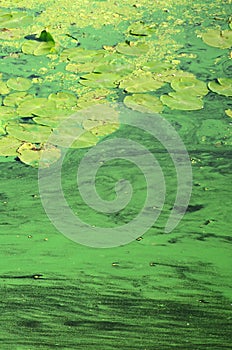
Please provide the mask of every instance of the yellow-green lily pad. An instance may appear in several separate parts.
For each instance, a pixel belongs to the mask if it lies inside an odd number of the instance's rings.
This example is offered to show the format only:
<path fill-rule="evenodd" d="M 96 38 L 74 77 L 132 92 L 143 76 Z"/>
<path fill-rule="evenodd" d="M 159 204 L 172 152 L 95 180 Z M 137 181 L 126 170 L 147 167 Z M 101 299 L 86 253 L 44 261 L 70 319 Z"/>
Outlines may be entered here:
<path fill-rule="evenodd" d="M 201 35 L 203 40 L 207 45 L 223 49 L 230 48 L 232 45 L 232 30 L 223 30 L 211 29 Z"/>
<path fill-rule="evenodd" d="M 81 77 L 80 84 L 86 86 L 96 88 L 115 88 L 121 78 L 121 76 L 117 74 L 111 73 L 90 73 Z"/>
<path fill-rule="evenodd" d="M 111 134 L 117 130 L 119 128 L 120 124 L 118 123 L 110 123 L 104 124 L 104 123 L 101 125 L 99 125 L 92 128 L 90 130 L 92 134 L 99 137 L 104 136 Z"/>
<path fill-rule="evenodd" d="M 19 146 L 20 146 L 22 142 L 16 138 L 9 135 L 1 137 L 0 138 L 0 156 L 17 156 L 17 150 Z"/>
<path fill-rule="evenodd" d="M 219 82 L 215 82 L 213 81 L 208 83 L 208 87 L 209 87 L 211 91 L 215 92 L 221 95 L 228 96 L 232 96 L 232 79 L 230 78 L 218 78 L 217 81 Z"/>
<path fill-rule="evenodd" d="M 123 89 L 128 92 L 137 93 L 141 93 L 145 92 L 158 90 L 160 88 L 165 84 L 161 81 L 156 80 L 150 72 L 141 72 L 141 74 L 133 75 L 135 76 L 130 76 L 121 81 L 119 87 Z"/>
<path fill-rule="evenodd" d="M 155 28 L 158 26 L 156 24 L 152 24 L 148 25 L 146 24 L 142 21 L 137 21 L 139 22 L 135 22 L 130 25 L 127 30 L 129 33 L 129 34 L 137 36 L 147 36 L 151 35 L 155 32 Z"/>
<path fill-rule="evenodd" d="M 38 145 L 31 143 L 25 142 L 27 143 L 24 143 L 17 149 L 18 157 L 22 162 L 33 167 L 37 167 L 44 168 L 48 167 L 59 159 L 61 155 L 61 153 L 59 149 L 53 145 L 48 144 L 42 145 Z M 43 152 L 46 152 L 46 158 L 43 156 L 41 160 L 40 159 L 43 154 Z"/>
<path fill-rule="evenodd" d="M 230 109 L 226 110 L 225 111 L 226 115 L 230 117 L 231 119 L 232 117 L 232 110 Z"/>
<path fill-rule="evenodd" d="M 49 137 L 51 133 L 51 129 L 49 127 L 36 124 L 16 123 L 11 123 L 7 125 L 6 129 L 8 134 L 22 141 L 34 143 L 45 143 Z"/>
<path fill-rule="evenodd" d="M 77 105 L 77 98 L 74 94 L 66 92 L 59 92 L 57 93 L 53 93 L 48 96 L 48 100 L 54 101 L 56 104 L 57 108 L 69 108 Z"/>
<path fill-rule="evenodd" d="M 165 71 L 173 68 L 173 64 L 172 64 L 168 62 L 150 61 L 149 61 L 142 65 L 141 69 L 145 71 L 149 71 L 153 73 L 157 73 Z"/>
<path fill-rule="evenodd" d="M 16 112 L 15 108 L 6 106 L 0 106 L 0 120 L 5 121 L 13 119 L 17 119 L 18 117 L 18 116 Z"/>
<path fill-rule="evenodd" d="M 34 40 L 29 40 L 23 44 L 22 47 L 22 52 L 26 54 L 29 54 L 37 56 L 44 55 L 55 52 L 55 44 L 53 41 L 45 42 L 41 42 Z"/>
<path fill-rule="evenodd" d="M 47 98 L 30 98 L 20 103 L 17 109 L 17 112 L 19 116 L 24 117 L 39 116 L 44 117 L 54 115 L 56 114 L 56 102 L 52 100 L 48 100 Z"/>
<path fill-rule="evenodd" d="M 203 103 L 202 99 L 196 96 L 192 96 L 187 93 L 175 92 L 171 92 L 167 95 L 162 95 L 160 99 L 163 104 L 167 105 L 170 109 L 185 110 L 198 110 L 203 108 Z"/>
<path fill-rule="evenodd" d="M 148 44 L 147 44 L 143 42 L 130 42 L 126 43 L 119 43 L 116 47 L 117 52 L 118 52 L 125 55 L 134 56 L 139 56 L 144 55 L 148 52 L 149 48 Z"/>
<path fill-rule="evenodd" d="M 84 63 L 92 61 L 98 60 L 104 56 L 104 50 L 89 50 L 82 48 L 77 47 L 75 48 L 64 49 L 61 54 L 60 57 L 62 61 L 68 61 L 80 63 Z"/>
<path fill-rule="evenodd" d="M 9 93 L 10 91 L 9 87 L 7 86 L 6 82 L 0 81 L 0 93 L 1 95 L 5 95 Z"/>
<path fill-rule="evenodd" d="M 34 98 L 33 97 L 33 96 L 23 91 L 24 92 L 18 92 L 12 93 L 4 97 L 3 103 L 5 106 L 16 107 L 22 102 L 28 99 Z"/>
<path fill-rule="evenodd" d="M 18 78 L 10 78 L 6 83 L 9 88 L 15 90 L 20 91 L 24 91 L 28 90 L 31 86 L 32 84 L 30 80 L 26 78 L 20 77 L 16 77 Z"/>
<path fill-rule="evenodd" d="M 123 102 L 127 107 L 132 109 L 135 110 L 146 113 L 158 113 L 162 112 L 163 108 L 163 105 L 159 99 L 155 96 L 147 94 L 134 94 L 130 96 L 126 96 Z"/>
<path fill-rule="evenodd" d="M 53 144 L 61 147 L 70 148 L 85 148 L 93 146 L 98 142 L 98 138 L 89 131 L 84 131 L 84 129 L 79 126 L 78 127 L 78 123 L 70 123 L 74 125 L 70 125 L 62 128 L 58 128 L 53 130 L 52 142 Z"/>
<path fill-rule="evenodd" d="M 6 13 L 0 16 L 0 27 L 11 28 L 20 28 L 27 25 L 31 24 L 33 20 L 33 17 L 24 12 L 13 12 L 11 13 Z"/>
<path fill-rule="evenodd" d="M 171 82 L 171 86 L 174 90 L 182 92 L 184 91 L 189 93 L 190 95 L 195 96 L 203 96 L 207 94 L 209 92 L 207 87 L 205 83 L 199 80 L 194 77 L 174 77 L 174 78 Z"/>

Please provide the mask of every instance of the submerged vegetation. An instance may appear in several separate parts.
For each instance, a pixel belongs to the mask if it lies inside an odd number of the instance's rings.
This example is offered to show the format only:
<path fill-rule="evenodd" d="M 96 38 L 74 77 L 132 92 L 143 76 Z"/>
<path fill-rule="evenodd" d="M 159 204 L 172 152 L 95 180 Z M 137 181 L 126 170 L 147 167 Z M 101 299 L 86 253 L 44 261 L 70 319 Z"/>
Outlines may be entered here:
<path fill-rule="evenodd" d="M 223 71 L 217 68 L 228 63 L 231 59 L 232 34 L 231 21 L 225 8 L 218 2 L 206 5 L 218 14 L 208 19 L 209 23 L 204 23 L 205 17 L 200 11 L 200 5 L 191 5 L 191 13 L 195 13 L 195 18 L 190 15 L 188 3 L 183 3 L 184 16 L 175 13 L 171 4 L 165 8 L 158 1 L 154 9 L 154 1 L 143 1 L 139 3 L 129 1 L 123 5 L 107 1 L 90 3 L 85 0 L 81 6 L 70 2 L 69 10 L 58 0 L 53 6 L 60 6 L 59 11 L 46 6 L 46 1 L 36 2 L 17 1 L 17 5 L 22 7 L 9 10 L 10 1 L 2 1 L 0 9 L 0 47 L 1 63 L 0 90 L 0 156 L 13 160 L 17 158 L 29 165 L 36 167 L 44 147 L 49 147 L 51 157 L 45 167 L 60 157 L 59 144 L 46 145 L 50 133 L 55 130 L 65 118 L 83 109 L 96 104 L 122 101 L 130 109 L 152 113 L 172 113 L 172 111 L 202 111 L 205 107 L 205 102 L 211 94 L 223 97 L 227 106 L 224 114 L 228 128 L 222 122 L 221 143 L 232 144 L 232 135 L 228 130 L 231 113 L 228 99 L 232 94 L 232 82 L 230 69 Z M 76 128 L 82 131 L 82 135 L 71 147 L 80 148 L 93 146 L 104 137 L 114 132 L 120 127 L 117 112 L 113 111 L 112 118 L 92 118 L 87 116 L 78 121 Z M 196 62 L 201 60 L 204 55 L 209 55 L 209 65 L 207 76 L 203 75 L 184 65 L 184 61 Z M 186 31 L 185 42 L 180 41 L 179 34 L 186 30 L 187 24 L 191 29 L 191 42 Z M 207 138 L 202 132 L 209 121 L 202 121 L 202 130 L 198 131 L 201 141 L 207 142 Z M 191 49 L 196 41 L 201 47 L 202 53 Z M 87 11 L 85 7 L 94 7 Z"/>

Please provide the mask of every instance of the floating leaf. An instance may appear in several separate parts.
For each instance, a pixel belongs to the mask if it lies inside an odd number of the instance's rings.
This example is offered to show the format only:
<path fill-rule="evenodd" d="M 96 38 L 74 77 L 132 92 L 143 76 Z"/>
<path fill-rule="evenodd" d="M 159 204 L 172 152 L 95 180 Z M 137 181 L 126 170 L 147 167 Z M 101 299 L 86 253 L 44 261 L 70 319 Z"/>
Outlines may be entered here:
<path fill-rule="evenodd" d="M 124 63 L 112 61 L 113 62 L 109 62 L 106 64 L 102 64 L 102 63 L 94 68 L 94 72 L 97 73 L 115 73 L 121 76 L 124 76 L 129 74 L 133 71 L 134 67 L 133 65 L 128 63 Z"/>
<path fill-rule="evenodd" d="M 96 62 L 89 62 L 85 63 L 71 63 L 67 64 L 65 69 L 68 71 L 76 73 L 89 73 L 93 71 L 96 65 Z"/>
<path fill-rule="evenodd" d="M 92 61 L 96 61 L 100 59 L 105 55 L 104 50 L 89 50 L 82 48 L 77 47 L 75 48 L 71 48 L 63 50 L 60 56 L 61 60 L 66 61 L 68 60 L 69 61 L 80 63 L 84 63 Z"/>
<path fill-rule="evenodd" d="M 223 49 L 230 48 L 232 45 L 232 30 L 221 30 L 211 29 L 207 32 L 202 34 L 202 38 L 205 43 L 211 46 Z"/>
<path fill-rule="evenodd" d="M 95 88 L 115 88 L 120 78 L 121 78 L 120 75 L 112 73 L 90 73 L 81 77 L 81 80 L 79 81 L 81 85 L 87 86 Z"/>
<path fill-rule="evenodd" d="M 133 23 L 128 27 L 127 32 L 128 30 L 129 34 L 137 36 L 147 36 L 153 34 L 155 31 L 156 24 L 154 24 L 148 25 L 143 22 L 144 21 L 141 21 Z"/>
<path fill-rule="evenodd" d="M 61 153 L 59 149 L 53 145 L 47 144 L 40 146 L 37 145 L 32 143 L 23 143 L 17 150 L 18 154 L 18 158 L 24 163 L 33 167 L 37 167 L 44 168 L 48 167 L 59 159 L 61 155 Z M 45 151 L 46 157 L 45 159 L 44 155 L 40 161 L 40 159 L 44 153 Z"/>
<path fill-rule="evenodd" d="M 23 123 L 25 124 L 15 123 L 10 123 L 6 128 L 8 134 L 18 139 L 26 142 L 39 143 L 45 143 L 49 137 L 51 133 L 51 129 L 49 127 L 35 124 L 29 124 Z"/>
<path fill-rule="evenodd" d="M 146 43 L 140 42 L 130 42 L 126 43 L 119 43 L 116 47 L 117 52 L 127 55 L 136 56 L 144 55 L 148 52 L 149 48 L 149 47 Z"/>
<path fill-rule="evenodd" d="M 6 133 L 6 128 L 5 130 L 6 125 L 6 121 L 0 120 L 0 135 L 5 135 Z"/>
<path fill-rule="evenodd" d="M 7 120 L 16 119 L 18 118 L 18 116 L 15 109 L 11 107 L 5 106 L 0 106 L 0 120 L 9 121 Z"/>
<path fill-rule="evenodd" d="M 230 109 L 226 110 L 225 111 L 226 115 L 232 118 L 232 110 Z"/>
<path fill-rule="evenodd" d="M 70 148 L 84 148 L 94 146 L 98 142 L 98 138 L 89 131 L 84 131 L 79 125 L 78 127 L 78 123 L 73 123 L 76 125 L 72 125 L 73 121 L 72 122 L 68 127 L 63 127 L 62 129 L 58 128 L 53 130 L 52 142 L 53 144 L 61 147 Z"/>
<path fill-rule="evenodd" d="M 171 86 L 174 90 L 182 92 L 187 92 L 192 96 L 203 96 L 207 94 L 209 92 L 205 83 L 199 80 L 194 77 L 174 77 L 174 78 L 171 82 Z"/>
<path fill-rule="evenodd" d="M 0 27 L 11 28 L 20 28 L 27 25 L 31 24 L 33 21 L 33 17 L 24 12 L 14 12 L 10 13 L 7 13 L 3 15 L 0 16 Z"/>
<path fill-rule="evenodd" d="M 154 79 L 153 75 L 149 72 L 141 72 L 141 74 L 128 77 L 121 81 L 119 87 L 124 89 L 125 91 L 135 93 L 139 93 L 151 91 L 154 91 L 160 88 L 164 85 L 164 83 L 160 81 Z"/>
<path fill-rule="evenodd" d="M 10 78 L 6 83 L 8 87 L 14 90 L 20 91 L 24 91 L 28 90 L 31 86 L 31 81 L 29 79 L 21 77 L 16 77 L 18 78 Z"/>
<path fill-rule="evenodd" d="M 110 124 L 112 123 L 109 123 L 100 125 L 94 127 L 90 130 L 92 134 L 99 137 L 101 136 L 105 136 L 111 134 L 116 131 L 119 127 L 120 125 L 118 123 Z"/>
<path fill-rule="evenodd" d="M 56 115 L 56 109 L 57 109 L 55 101 L 51 100 L 49 100 L 46 98 L 30 98 L 20 103 L 17 109 L 17 113 L 22 117 L 39 116 L 44 117 L 54 115 Z"/>
<path fill-rule="evenodd" d="M 48 96 L 48 100 L 54 101 L 56 104 L 57 108 L 69 108 L 77 105 L 77 98 L 74 94 L 65 92 L 59 92 L 57 93 L 53 93 Z"/>
<path fill-rule="evenodd" d="M 34 98 L 33 97 L 33 96 L 28 94 L 25 92 L 16 92 L 8 95 L 4 98 L 3 103 L 6 106 L 17 107 L 20 103 L 28 99 Z"/>
<path fill-rule="evenodd" d="M 1 95 L 5 95 L 9 93 L 10 91 L 9 87 L 7 86 L 6 82 L 0 81 L 0 93 Z"/>
<path fill-rule="evenodd" d="M 171 92 L 167 95 L 162 95 L 160 99 L 161 99 L 162 103 L 166 105 L 170 108 L 172 109 L 185 110 L 198 110 L 203 108 L 203 103 L 202 99 L 195 96 L 192 96 L 187 93 L 177 92 Z"/>
<path fill-rule="evenodd" d="M 130 96 L 126 96 L 123 102 L 128 107 L 134 110 L 140 111 L 141 112 L 154 113 L 158 113 L 162 112 L 163 108 L 163 104 L 161 102 L 157 97 L 147 94 L 134 94 Z"/>
<path fill-rule="evenodd" d="M 0 138 L 0 156 L 17 156 L 17 150 L 20 145 L 21 145 L 21 141 L 18 140 L 18 139 L 8 135 Z"/>
<path fill-rule="evenodd" d="M 150 61 L 143 64 L 144 65 L 140 68 L 145 71 L 149 71 L 153 73 L 157 73 L 162 72 L 169 69 L 173 68 L 173 64 L 172 64 L 168 62 Z"/>
<path fill-rule="evenodd" d="M 232 96 L 232 79 L 230 78 L 218 78 L 217 81 L 219 82 L 215 82 L 213 81 L 208 83 L 208 87 L 209 87 L 211 91 L 215 92 L 221 95 L 228 96 Z"/>
<path fill-rule="evenodd" d="M 79 97 L 77 102 L 78 106 L 79 107 L 83 109 L 92 105 L 101 104 L 102 102 L 102 104 L 106 103 L 106 98 L 111 92 L 110 90 L 104 89 L 94 89 L 96 90 L 92 91 L 86 93 Z"/>
<path fill-rule="evenodd" d="M 40 33 L 39 40 L 40 41 L 47 42 L 51 42 L 55 43 L 55 41 L 51 34 L 45 30 L 44 30 Z"/>
<path fill-rule="evenodd" d="M 22 47 L 22 52 L 26 54 L 32 54 L 36 56 L 45 55 L 46 55 L 55 51 L 54 50 L 55 45 L 53 41 L 45 42 L 40 42 L 36 40 L 29 40 L 23 44 Z"/>

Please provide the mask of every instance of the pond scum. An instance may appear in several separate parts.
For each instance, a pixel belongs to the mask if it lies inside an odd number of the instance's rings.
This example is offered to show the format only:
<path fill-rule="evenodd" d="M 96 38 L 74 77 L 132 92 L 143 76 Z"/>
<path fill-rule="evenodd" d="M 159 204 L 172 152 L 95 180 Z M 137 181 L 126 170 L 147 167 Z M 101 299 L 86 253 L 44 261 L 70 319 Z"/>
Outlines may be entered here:
<path fill-rule="evenodd" d="M 64 118 L 92 105 L 101 103 L 106 104 L 121 101 L 130 109 L 152 113 L 161 113 L 164 117 L 174 110 L 185 111 L 202 111 L 205 107 L 205 101 L 213 94 L 218 94 L 223 97 L 224 117 L 218 124 L 220 135 L 216 144 L 231 145 L 230 118 L 232 114 L 229 99 L 232 95 L 231 62 L 232 26 L 231 18 L 228 11 L 230 3 L 219 1 L 192 4 L 187 1 L 167 1 L 164 8 L 162 1 L 143 1 L 138 2 L 86 1 L 79 3 L 71 1 L 16 1 L 2 1 L 0 9 L 0 49 L 1 61 L 0 92 L 1 96 L 0 117 L 0 160 L 19 160 L 36 168 L 48 136 L 57 128 Z M 83 118 L 77 122 L 83 135 L 70 147 L 77 148 L 92 147 L 106 136 L 116 131 L 120 126 L 117 113 L 113 113 L 114 117 L 108 120 L 98 117 Z M 190 61 L 194 64 L 201 60 L 201 55 L 208 55 L 209 64 L 207 76 L 202 76 L 193 69 L 184 66 L 184 62 Z M 57 160 L 60 152 L 57 144 L 47 145 L 51 151 L 49 161 L 45 166 Z M 207 143 L 207 130 L 202 123 L 202 131 L 198 141 Z M 201 47 L 202 52 L 191 50 L 195 43 Z"/>

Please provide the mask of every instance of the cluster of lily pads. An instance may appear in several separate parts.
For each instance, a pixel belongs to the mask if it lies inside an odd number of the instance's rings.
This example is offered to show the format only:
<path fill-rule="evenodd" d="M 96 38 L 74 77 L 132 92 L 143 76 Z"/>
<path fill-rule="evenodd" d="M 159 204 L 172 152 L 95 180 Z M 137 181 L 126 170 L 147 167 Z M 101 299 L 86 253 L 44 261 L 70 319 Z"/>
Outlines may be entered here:
<path fill-rule="evenodd" d="M 198 79 L 191 73 L 177 69 L 175 62 L 160 62 L 154 59 L 153 44 L 147 39 L 156 32 L 156 24 L 146 24 L 141 21 L 136 21 L 127 27 L 127 34 L 134 37 L 134 40 L 126 40 L 113 46 L 103 46 L 102 49 L 92 50 L 79 46 L 68 48 L 62 48 L 47 30 L 42 30 L 39 35 L 33 35 L 28 38 L 24 38 L 21 47 L 22 54 L 40 56 L 58 57 L 58 63 L 64 63 L 66 72 L 74 77 L 75 84 L 81 92 L 78 98 L 76 93 L 64 91 L 49 94 L 46 98 L 38 97 L 31 93 L 32 80 L 22 77 L 13 77 L 7 80 L 0 80 L 0 156 L 16 156 L 24 163 L 37 166 L 45 145 L 49 148 L 50 157 L 45 167 L 60 156 L 59 142 L 47 145 L 46 141 L 54 130 L 58 129 L 61 122 L 70 115 L 94 104 L 106 104 L 110 93 L 114 92 L 124 96 L 123 102 L 130 109 L 151 113 L 161 113 L 167 108 L 174 110 L 201 110 L 204 106 L 204 98 L 210 91 L 225 96 L 232 96 L 232 78 L 221 78 L 207 83 Z M 81 136 L 70 146 L 75 148 L 92 147 L 104 136 L 112 133 L 119 128 L 118 114 L 111 110 L 111 117 L 101 116 L 82 116 L 75 126 L 76 133 L 82 132 Z M 23 12 L 10 12 L 0 11 L 0 27 L 3 27 L 5 34 L 14 36 L 18 28 L 26 26 L 33 21 L 33 16 Z M 232 30 L 217 30 L 211 29 L 202 34 L 202 39 L 206 44 L 223 49 L 229 48 L 232 43 Z M 231 110 L 226 110 L 226 114 L 231 117 Z"/>

